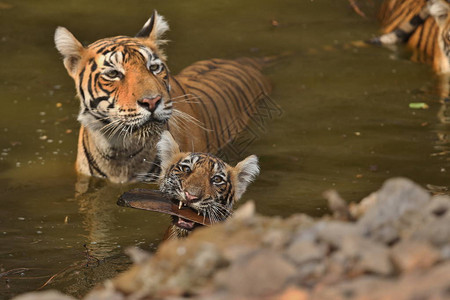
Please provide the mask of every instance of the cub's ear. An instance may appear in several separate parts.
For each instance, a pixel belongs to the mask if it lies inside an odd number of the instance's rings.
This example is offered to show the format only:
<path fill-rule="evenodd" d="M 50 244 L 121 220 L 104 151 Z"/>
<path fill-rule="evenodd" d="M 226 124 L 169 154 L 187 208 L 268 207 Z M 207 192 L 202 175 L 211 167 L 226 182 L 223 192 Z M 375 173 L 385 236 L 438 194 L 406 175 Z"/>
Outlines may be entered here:
<path fill-rule="evenodd" d="M 70 31 L 63 27 L 58 27 L 55 32 L 54 38 L 56 47 L 61 54 L 63 55 L 64 59 L 64 64 L 70 76 L 74 77 L 76 76 L 76 72 L 82 57 L 85 49 L 82 45 L 74 36 Z"/>
<path fill-rule="evenodd" d="M 428 8 L 431 16 L 435 19 L 436 23 L 440 26 L 444 25 L 446 20 L 447 20 L 450 9 L 450 5 L 446 2 L 442 0 L 432 0 L 428 2 Z"/>
<path fill-rule="evenodd" d="M 159 15 L 155 9 L 152 15 L 148 21 L 144 25 L 140 31 L 136 35 L 136 37 L 141 38 L 148 38 L 158 45 L 163 44 L 167 41 L 161 39 L 165 32 L 169 30 L 169 25 L 165 20 L 163 16 Z"/>
<path fill-rule="evenodd" d="M 235 200 L 238 201 L 246 190 L 247 186 L 255 179 L 257 175 L 259 175 L 260 170 L 257 156 L 252 155 L 239 162 L 234 168 L 236 181 L 235 186 L 236 186 L 235 195 Z"/>
<path fill-rule="evenodd" d="M 169 167 L 172 161 L 173 156 L 179 153 L 180 153 L 179 145 L 177 143 L 173 138 L 169 131 L 164 131 L 161 136 L 160 140 L 157 144 L 157 148 L 159 159 L 160 157 L 161 162 L 160 164 L 163 171 Z"/>

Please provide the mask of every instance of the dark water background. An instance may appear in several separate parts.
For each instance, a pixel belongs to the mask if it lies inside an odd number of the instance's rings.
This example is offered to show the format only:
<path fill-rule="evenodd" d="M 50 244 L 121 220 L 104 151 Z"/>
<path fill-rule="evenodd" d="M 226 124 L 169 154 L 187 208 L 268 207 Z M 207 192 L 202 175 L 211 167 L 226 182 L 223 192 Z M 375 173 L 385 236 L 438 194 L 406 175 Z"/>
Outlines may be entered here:
<path fill-rule="evenodd" d="M 432 190 L 441 191 L 450 188 L 449 137 L 450 125 L 438 116 L 446 113 L 438 95 L 439 80 L 428 66 L 410 62 L 408 53 L 379 48 L 350 46 L 350 42 L 374 36 L 378 29 L 373 7 L 362 6 L 370 17 L 365 19 L 357 15 L 344 0 L 317 0 L 181 1 L 105 0 L 98 1 L 0 0 L 0 102 L 0 273 L 17 268 L 25 268 L 0 278 L 0 298 L 8 298 L 19 293 L 36 290 L 52 276 L 56 275 L 45 288 L 55 288 L 77 296 L 83 295 L 90 287 L 130 266 L 123 249 L 135 245 L 148 250 L 155 250 L 169 222 L 167 216 L 117 207 L 115 203 L 118 196 L 132 187 L 109 184 L 100 180 L 93 181 L 87 194 L 75 196 L 76 175 L 73 168 L 76 152 L 78 124 L 76 118 L 78 107 L 72 80 L 67 74 L 53 43 L 54 29 L 59 25 L 67 27 L 81 41 L 89 43 L 106 36 L 135 34 L 155 8 L 170 21 L 168 52 L 170 69 L 175 73 L 196 60 L 217 57 L 261 56 L 290 52 L 290 56 L 271 67 L 266 73 L 274 84 L 272 98 L 282 109 L 282 116 L 271 119 L 266 128 L 254 131 L 258 139 L 240 151 L 241 156 L 254 153 L 260 157 L 262 173 L 242 199 L 254 199 L 261 214 L 287 216 L 298 212 L 320 215 L 327 211 L 321 192 L 334 187 L 347 201 L 357 201 L 380 187 L 383 181 L 393 176 L 405 176 Z M 408 108 L 410 102 L 426 102 L 430 109 L 416 110 Z"/>

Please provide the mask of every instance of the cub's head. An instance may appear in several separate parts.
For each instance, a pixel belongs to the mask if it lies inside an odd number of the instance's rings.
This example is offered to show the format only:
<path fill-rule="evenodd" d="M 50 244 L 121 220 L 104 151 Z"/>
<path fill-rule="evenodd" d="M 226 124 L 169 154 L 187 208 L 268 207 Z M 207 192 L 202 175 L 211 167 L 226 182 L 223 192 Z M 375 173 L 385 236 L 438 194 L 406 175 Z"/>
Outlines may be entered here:
<path fill-rule="evenodd" d="M 258 159 L 255 155 L 251 155 L 233 167 L 213 155 L 202 153 L 180 152 L 179 147 L 169 132 L 165 130 L 157 146 L 159 156 L 161 160 L 161 172 L 159 180 L 160 190 L 176 200 L 180 206 L 187 206 L 198 212 L 198 214 L 208 217 L 213 222 L 219 222 L 231 215 L 233 204 L 240 199 L 250 182 L 252 182 L 259 173 Z M 185 236 L 195 227 L 195 223 L 178 217 L 174 217 L 174 224 L 178 236 Z"/>
<path fill-rule="evenodd" d="M 437 24 L 439 29 L 438 34 L 438 41 L 440 49 L 442 52 L 440 56 L 437 60 L 435 58 L 435 69 L 441 73 L 450 73 L 450 13 L 450 5 L 447 1 L 443 0 L 432 0 L 428 2 L 430 15 L 432 15 Z"/>
<path fill-rule="evenodd" d="M 166 122 L 172 113 L 172 109 L 170 96 L 169 71 L 166 65 L 164 53 L 158 47 L 165 42 L 161 37 L 169 28 L 164 18 L 155 11 L 151 17 L 135 37 L 118 36 L 99 40 L 85 47 L 65 28 L 57 27 L 55 34 L 55 46 L 64 57 L 64 65 L 70 76 L 74 79 L 77 92 L 81 102 L 81 108 L 78 119 L 84 126 L 94 130 L 102 130 L 105 135 L 126 134 L 142 128 L 149 124 L 162 123 Z"/>

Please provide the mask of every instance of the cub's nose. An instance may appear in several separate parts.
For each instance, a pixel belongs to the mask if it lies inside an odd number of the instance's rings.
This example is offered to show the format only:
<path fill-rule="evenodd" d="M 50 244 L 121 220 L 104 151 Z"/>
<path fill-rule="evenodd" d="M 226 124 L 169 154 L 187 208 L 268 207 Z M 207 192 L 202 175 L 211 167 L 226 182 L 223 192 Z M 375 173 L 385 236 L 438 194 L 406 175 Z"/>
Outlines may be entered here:
<path fill-rule="evenodd" d="M 185 196 L 187 201 L 189 202 L 193 202 L 199 199 L 199 196 L 194 195 L 189 193 L 190 192 L 185 191 Z"/>
<path fill-rule="evenodd" d="M 156 109 L 159 104 L 160 104 L 161 100 L 161 96 L 157 96 L 152 98 L 146 97 L 142 98 L 137 101 L 140 106 L 148 110 L 153 113 Z"/>

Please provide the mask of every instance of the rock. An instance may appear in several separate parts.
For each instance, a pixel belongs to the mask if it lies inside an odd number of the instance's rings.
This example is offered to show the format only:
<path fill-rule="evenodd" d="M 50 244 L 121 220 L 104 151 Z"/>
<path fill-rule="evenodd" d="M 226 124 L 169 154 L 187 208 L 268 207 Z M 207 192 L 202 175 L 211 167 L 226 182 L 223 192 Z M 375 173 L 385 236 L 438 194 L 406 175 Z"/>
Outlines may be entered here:
<path fill-rule="evenodd" d="M 147 252 L 136 247 L 129 247 L 125 249 L 125 253 L 130 257 L 134 264 L 144 263 L 143 262 L 151 257 L 151 255 Z"/>
<path fill-rule="evenodd" d="M 381 279 L 376 276 L 365 276 L 350 280 L 342 281 L 336 284 L 318 284 L 313 290 L 309 299 L 316 300 L 326 300 L 330 299 L 335 300 L 373 300 L 377 299 L 390 300 L 401 300 L 398 298 L 390 298 L 389 296 L 384 298 L 377 297 L 380 290 L 390 289 L 391 290 L 393 286 L 388 279 Z"/>
<path fill-rule="evenodd" d="M 446 195 L 439 195 L 432 197 L 432 198 L 429 204 L 426 209 L 428 213 L 433 215 L 437 218 L 442 218 L 450 215 L 450 196 Z"/>
<path fill-rule="evenodd" d="M 232 218 L 233 218 L 237 220 L 244 221 L 249 219 L 255 215 L 255 205 L 253 201 L 248 201 L 241 206 L 233 213 Z"/>
<path fill-rule="evenodd" d="M 163 294 L 180 295 L 186 292 L 195 293 L 199 290 L 199 286 L 210 279 L 212 274 L 228 263 L 214 244 L 206 242 L 200 242 L 193 240 L 186 243 L 182 240 L 172 240 L 163 244 L 159 250 L 153 257 L 142 264 L 133 266 L 129 271 L 122 274 L 113 280 L 114 288 L 124 294 L 138 295 L 145 294 L 159 295 Z"/>
<path fill-rule="evenodd" d="M 450 258 L 450 242 L 442 247 L 441 248 L 441 253 L 440 251 L 441 257 L 441 258 L 445 260 L 449 260 Z"/>
<path fill-rule="evenodd" d="M 327 261 L 325 258 L 324 260 L 314 261 L 309 261 L 300 265 L 298 268 L 297 281 L 302 283 L 302 285 L 308 286 L 312 286 L 316 284 L 322 280 L 329 270 L 329 266 L 327 265 Z"/>
<path fill-rule="evenodd" d="M 376 243 L 370 240 L 359 237 L 357 238 L 349 236 L 343 239 L 340 250 L 336 252 L 332 255 L 331 260 L 345 267 L 347 275 L 353 276 L 366 273 L 385 275 L 392 274 L 393 270 L 390 260 L 388 249 L 382 244 Z"/>
<path fill-rule="evenodd" d="M 408 217 L 407 223 L 411 224 L 408 228 L 404 228 L 403 232 L 404 236 L 420 240 L 427 240 L 432 244 L 439 247 L 446 245 L 450 240 L 450 197 L 441 195 L 439 196 L 434 196 L 428 204 L 424 208 L 419 217 L 415 216 Z"/>
<path fill-rule="evenodd" d="M 370 195 L 361 200 L 358 204 L 352 203 L 349 205 L 349 209 L 351 214 L 353 218 L 358 219 L 362 217 L 365 213 L 375 205 L 378 200 L 377 199 L 377 193 L 371 193 Z"/>
<path fill-rule="evenodd" d="M 341 245 L 344 239 L 351 237 L 358 238 L 361 236 L 361 232 L 359 228 L 352 223 L 345 222 L 341 221 L 318 221 L 315 225 L 311 227 L 312 234 L 316 236 L 317 241 L 322 242 L 329 244 L 333 248 L 341 248 Z"/>
<path fill-rule="evenodd" d="M 391 256 L 392 260 L 398 269 L 399 269 L 403 272 L 409 272 L 417 269 L 430 267 L 436 263 L 440 258 L 440 252 L 426 242 L 413 240 L 414 241 L 405 241 L 401 242 L 393 247 L 391 251 Z"/>
<path fill-rule="evenodd" d="M 297 287 L 293 286 L 288 288 L 283 292 L 279 295 L 273 298 L 273 300 L 306 300 L 310 299 L 309 297 L 309 293 L 305 289 L 301 289 Z"/>
<path fill-rule="evenodd" d="M 272 296 L 279 292 L 288 285 L 290 279 L 294 278 L 296 271 L 295 267 L 290 264 L 279 254 L 270 250 L 261 250 L 260 252 L 248 258 L 248 260 L 240 260 L 233 263 L 230 267 L 218 273 L 215 279 L 215 283 L 221 288 L 223 288 L 237 295 L 245 297 L 265 297 Z"/>
<path fill-rule="evenodd" d="M 327 247 L 325 245 L 310 241 L 297 241 L 290 245 L 285 252 L 287 257 L 296 264 L 300 265 L 308 262 L 321 260 L 325 257 L 328 251 Z"/>
<path fill-rule="evenodd" d="M 388 244 L 392 243 L 399 239 L 399 228 L 403 218 L 410 214 L 416 213 L 420 212 L 430 199 L 428 192 L 408 179 L 400 178 L 396 178 L 387 180 L 376 194 L 376 202 L 358 221 L 358 225 L 365 235 L 369 236 L 378 241 Z"/>
<path fill-rule="evenodd" d="M 327 199 L 329 208 L 333 213 L 333 215 L 334 219 L 348 221 L 353 221 L 354 219 L 351 213 L 347 204 L 341 197 L 336 190 L 328 190 L 323 193 L 323 197 Z"/>
<path fill-rule="evenodd" d="M 293 233 L 285 229 L 273 228 L 275 229 L 268 229 L 268 232 L 263 236 L 262 241 L 265 245 L 274 249 L 283 249 L 290 241 L 292 234 Z"/>
<path fill-rule="evenodd" d="M 204 281 L 209 280 L 216 271 L 227 264 L 221 253 L 213 243 L 201 243 L 196 247 L 191 244 L 189 248 L 185 246 L 179 246 L 184 252 L 181 256 L 180 261 L 175 266 L 170 273 L 167 274 L 163 281 L 158 283 L 157 289 L 160 291 L 171 290 L 180 290 L 195 293 L 198 286 L 200 284 Z M 168 261 L 161 261 L 158 272 L 162 272 L 167 268 L 166 265 L 172 263 Z M 153 270 L 154 273 L 157 270 Z"/>
<path fill-rule="evenodd" d="M 256 244 L 247 244 L 241 245 L 243 244 L 230 245 L 224 249 L 223 250 L 223 254 L 225 258 L 229 261 L 234 261 L 243 257 L 249 256 L 250 255 L 260 250 L 260 246 L 255 243 Z"/>
<path fill-rule="evenodd" d="M 411 272 L 397 278 L 381 278 L 377 276 L 364 276 L 349 280 L 343 281 L 333 285 L 317 285 L 313 290 L 309 299 L 316 300 L 325 299 L 342 300 L 346 299 L 359 300 L 377 300 L 381 299 L 388 300 L 434 299 L 450 299 L 449 283 L 450 273 L 450 261 L 446 263 L 429 270 L 418 272 Z"/>
<path fill-rule="evenodd" d="M 314 218 L 305 214 L 294 214 L 284 220 L 285 225 L 290 228 L 292 228 L 292 232 L 294 232 L 294 236 L 297 235 L 296 233 L 307 228 L 310 228 L 315 222 Z"/>
<path fill-rule="evenodd" d="M 20 295 L 13 298 L 11 299 L 14 300 L 75 300 L 77 299 L 67 295 L 65 295 L 60 292 L 53 290 L 48 290 L 50 291 L 37 292 L 33 292 Z"/>
<path fill-rule="evenodd" d="M 125 300 L 126 298 L 127 297 L 115 289 L 111 281 L 106 281 L 103 286 L 103 287 L 95 289 L 83 298 L 85 300 Z"/>

